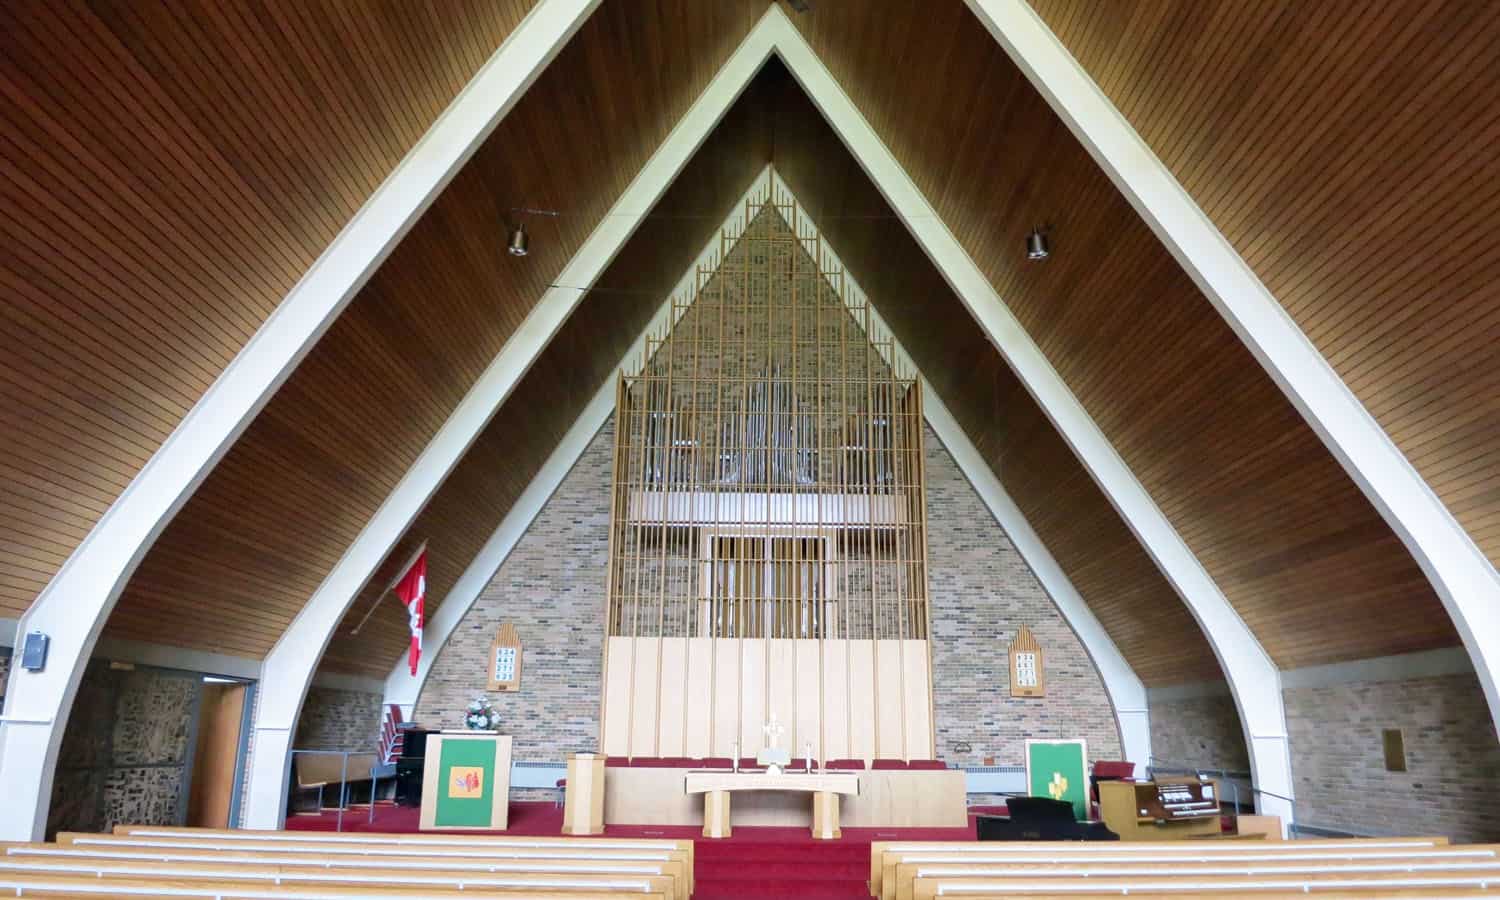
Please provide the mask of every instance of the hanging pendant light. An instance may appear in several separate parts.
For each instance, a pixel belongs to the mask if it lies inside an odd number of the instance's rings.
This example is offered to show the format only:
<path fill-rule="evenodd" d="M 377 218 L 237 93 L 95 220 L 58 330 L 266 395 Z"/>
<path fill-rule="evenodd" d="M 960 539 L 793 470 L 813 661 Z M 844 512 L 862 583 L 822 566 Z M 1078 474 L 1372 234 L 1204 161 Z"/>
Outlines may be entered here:
<path fill-rule="evenodd" d="M 1041 228 L 1034 228 L 1026 239 L 1027 259 L 1035 261 L 1048 259 L 1049 249 L 1045 231 Z"/>
<path fill-rule="evenodd" d="M 508 251 L 511 256 L 523 257 L 528 254 L 528 237 L 523 224 L 518 224 L 510 233 L 508 245 Z"/>

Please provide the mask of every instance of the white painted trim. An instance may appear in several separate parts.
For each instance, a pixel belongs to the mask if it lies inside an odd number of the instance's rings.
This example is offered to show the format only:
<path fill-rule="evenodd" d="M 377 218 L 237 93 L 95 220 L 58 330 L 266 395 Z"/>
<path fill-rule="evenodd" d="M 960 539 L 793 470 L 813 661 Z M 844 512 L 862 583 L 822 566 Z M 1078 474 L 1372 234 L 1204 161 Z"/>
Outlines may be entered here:
<path fill-rule="evenodd" d="M 892 207 L 1058 430 L 1183 600 L 1204 632 L 1235 692 L 1257 785 L 1263 789 L 1290 798 L 1293 790 L 1278 672 L 1273 662 L 1205 570 L 955 237 L 783 13 L 773 7 L 779 55 Z M 1260 808 L 1290 821 L 1290 803 L 1265 797 Z"/>
<path fill-rule="evenodd" d="M 1025 0 L 968 0 L 971 9 L 1036 87 L 1254 355 L 1395 532 L 1429 578 L 1460 635 L 1485 692 L 1493 720 L 1500 728 L 1500 575 L 1412 465 L 1246 263 Z"/>
<path fill-rule="evenodd" d="M 1446 648 L 1286 670 L 1282 671 L 1282 685 L 1284 690 L 1321 687 L 1359 682 L 1400 681 L 1412 679 L 1475 674 L 1471 658 L 1463 647 Z"/>
<path fill-rule="evenodd" d="M 244 826 L 272 830 L 281 826 L 286 796 L 288 734 L 296 721 L 311 674 L 349 604 L 572 311 L 582 294 L 578 287 L 550 288 L 500 351 L 278 641 L 263 665 L 261 703 L 257 710 Z M 765 38 L 757 40 L 774 7 L 728 60 L 558 276 L 557 284 L 583 287 L 595 281 L 764 62 L 773 47 Z"/>
<path fill-rule="evenodd" d="M 23 617 L 20 627 L 51 635 L 49 666 L 40 672 L 12 672 L 4 712 L 13 718 L 0 725 L 0 781 L 8 799 L 0 808 L 0 840 L 40 840 L 43 836 L 61 735 L 88 658 L 123 586 L 157 536 L 246 426 L 386 256 L 592 10 L 599 0 L 546 0 L 529 13 L 321 255 L 105 513 Z M 26 725 L 20 719 L 51 724 Z"/>
<path fill-rule="evenodd" d="M 396 662 L 384 685 L 385 703 L 401 706 L 404 715 L 412 716 L 423 686 L 451 634 L 512 551 L 613 411 L 616 392 L 616 377 L 612 374 L 597 392 L 457 582 L 445 597 L 423 631 L 430 650 L 421 657 L 416 675 L 412 676 L 404 656 Z M 644 354 L 647 335 L 665 333 L 674 298 L 692 297 L 700 285 L 696 282 L 698 269 L 709 264 L 720 247 L 720 239 L 717 231 L 654 314 L 651 320 L 623 356 L 618 369 Z M 770 165 L 765 167 L 726 216 L 719 232 L 744 227 L 746 204 L 755 196 L 765 194 L 770 184 Z"/>
<path fill-rule="evenodd" d="M 1080 640 L 1099 674 L 1114 708 L 1125 758 L 1144 762 L 1150 758 L 1148 696 L 1145 687 L 1063 571 L 940 398 L 929 388 L 923 395 L 924 416 L 952 458 L 1043 587 L 1056 608 Z M 891 357 L 886 364 L 920 374 L 921 370 L 896 338 L 872 303 L 866 302 L 873 330 L 890 336 Z M 829 241 L 821 242 L 823 256 L 844 272 L 846 303 L 858 303 L 867 296 Z M 799 216 L 810 232 L 798 236 L 812 253 L 811 234 L 819 233 L 815 218 L 799 208 Z M 775 190 L 795 198 L 795 193 L 780 177 L 772 173 Z"/>
<path fill-rule="evenodd" d="M 1149 693 L 1084 600 L 1000 483 L 997 477 L 934 391 L 928 390 L 923 400 L 926 419 L 952 457 L 1080 641 L 1097 670 L 1115 713 L 1124 759 L 1139 761 L 1142 766 L 1151 756 L 1149 721 Z"/>

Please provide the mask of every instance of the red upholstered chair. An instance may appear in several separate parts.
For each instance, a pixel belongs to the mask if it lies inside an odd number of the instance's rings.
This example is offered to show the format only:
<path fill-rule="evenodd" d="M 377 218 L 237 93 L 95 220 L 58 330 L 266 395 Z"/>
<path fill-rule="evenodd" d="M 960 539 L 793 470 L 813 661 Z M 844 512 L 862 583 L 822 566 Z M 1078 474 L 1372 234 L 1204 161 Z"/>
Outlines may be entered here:
<path fill-rule="evenodd" d="M 626 757 L 606 757 L 605 764 L 607 768 L 618 767 L 630 767 L 631 763 L 630 759 Z"/>
<path fill-rule="evenodd" d="M 747 757 L 739 758 L 739 768 L 743 770 L 746 769 L 757 769 L 761 768 L 755 758 Z"/>
<path fill-rule="evenodd" d="M 897 759 L 875 759 L 870 767 L 874 770 L 906 770 L 908 767 L 906 761 Z"/>
<path fill-rule="evenodd" d="M 1112 778 L 1124 780 L 1133 778 L 1135 766 L 1134 762 L 1118 761 L 1096 761 L 1092 768 L 1092 774 L 1097 777 L 1104 778 Z"/>
<path fill-rule="evenodd" d="M 928 759 L 921 759 L 908 761 L 907 768 L 911 770 L 947 770 L 946 764 L 940 760 Z"/>
<path fill-rule="evenodd" d="M 864 760 L 860 759 L 834 759 L 826 762 L 824 768 L 827 770 L 864 770 L 866 767 Z"/>
<path fill-rule="evenodd" d="M 700 761 L 700 768 L 729 770 L 733 768 L 733 762 L 732 758 L 726 757 L 709 757 Z"/>
<path fill-rule="evenodd" d="M 694 759 L 685 757 L 642 757 L 633 759 L 632 764 L 637 767 L 652 768 L 693 768 L 698 764 Z"/>
<path fill-rule="evenodd" d="M 1090 791 L 1095 811 L 1093 815 L 1097 819 L 1097 805 L 1099 801 L 1099 782 L 1115 780 L 1133 780 L 1135 766 L 1134 762 L 1120 761 L 1097 761 L 1093 764 L 1090 776 Z"/>

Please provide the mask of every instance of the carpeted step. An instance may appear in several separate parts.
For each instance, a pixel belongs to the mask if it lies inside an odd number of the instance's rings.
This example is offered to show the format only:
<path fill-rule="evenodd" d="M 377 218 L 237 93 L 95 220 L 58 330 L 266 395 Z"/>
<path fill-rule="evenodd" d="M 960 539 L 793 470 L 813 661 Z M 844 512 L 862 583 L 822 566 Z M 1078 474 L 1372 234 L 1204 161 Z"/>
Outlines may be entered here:
<path fill-rule="evenodd" d="M 834 881 L 810 881 L 790 879 L 746 878 L 731 880 L 706 880 L 699 876 L 695 882 L 694 900 L 742 900 L 776 898 L 795 898 L 799 900 L 869 900 L 870 894 L 864 880 Z"/>
<path fill-rule="evenodd" d="M 755 878 L 790 879 L 820 882 L 846 880 L 861 881 L 868 878 L 870 865 L 868 859 L 863 862 L 832 862 L 783 860 L 762 862 L 750 864 L 724 861 L 710 862 L 699 859 L 694 862 L 697 879 L 726 880 L 742 878 L 751 873 Z"/>

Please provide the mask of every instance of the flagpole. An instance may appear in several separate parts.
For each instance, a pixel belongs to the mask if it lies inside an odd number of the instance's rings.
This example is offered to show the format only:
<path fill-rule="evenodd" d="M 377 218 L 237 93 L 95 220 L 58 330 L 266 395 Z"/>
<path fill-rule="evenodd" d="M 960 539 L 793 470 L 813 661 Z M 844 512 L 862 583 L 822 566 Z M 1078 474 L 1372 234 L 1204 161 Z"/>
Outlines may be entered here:
<path fill-rule="evenodd" d="M 380 593 L 364 616 L 351 631 L 351 635 L 359 634 L 363 626 L 379 606 L 380 601 L 396 587 L 419 558 L 427 550 L 427 541 L 424 540 L 397 571 L 396 575 Z"/>

